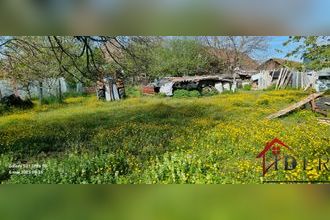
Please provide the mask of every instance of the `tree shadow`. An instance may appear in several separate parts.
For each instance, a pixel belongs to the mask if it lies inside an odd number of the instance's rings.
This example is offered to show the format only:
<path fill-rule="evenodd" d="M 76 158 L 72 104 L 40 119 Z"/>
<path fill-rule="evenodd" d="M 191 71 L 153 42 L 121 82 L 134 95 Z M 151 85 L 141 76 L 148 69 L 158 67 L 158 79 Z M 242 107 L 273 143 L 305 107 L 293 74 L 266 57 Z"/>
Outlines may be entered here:
<path fill-rule="evenodd" d="M 189 139 L 198 133 L 212 128 L 213 124 L 205 126 L 195 122 L 202 119 L 213 121 L 210 117 L 215 110 L 216 113 L 214 118 L 216 122 L 225 118 L 221 116 L 221 109 L 212 105 L 192 104 L 180 104 L 176 105 L 159 103 L 143 106 L 139 106 L 135 108 L 127 108 L 123 107 L 115 110 L 102 110 L 91 113 L 74 114 L 67 117 L 58 118 L 54 117 L 45 122 L 32 122 L 27 126 L 23 124 L 16 124 L 14 129 L 6 129 L 0 131 L 0 135 L 11 136 L 16 137 L 11 143 L 0 143 L 1 147 L 1 153 L 10 153 L 18 160 L 36 157 L 41 154 L 47 157 L 65 151 L 69 151 L 75 149 L 79 151 L 84 150 L 90 150 L 102 153 L 122 151 L 142 158 L 143 160 L 151 156 L 155 156 L 175 149 L 187 147 L 188 146 L 178 146 L 172 141 L 177 138 Z M 23 129 L 33 129 L 34 133 L 26 136 Z"/>

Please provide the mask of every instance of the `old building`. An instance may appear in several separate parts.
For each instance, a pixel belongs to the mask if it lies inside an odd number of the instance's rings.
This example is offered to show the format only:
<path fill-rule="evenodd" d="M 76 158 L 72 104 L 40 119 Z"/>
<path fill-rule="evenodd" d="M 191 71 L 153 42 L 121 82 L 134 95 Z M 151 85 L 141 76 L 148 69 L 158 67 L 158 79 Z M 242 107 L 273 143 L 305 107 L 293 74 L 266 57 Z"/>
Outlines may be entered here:
<path fill-rule="evenodd" d="M 283 59 L 275 58 L 271 58 L 264 62 L 256 68 L 261 71 L 264 70 L 278 70 L 282 68 L 287 68 L 300 69 L 302 64 L 298 62 Z"/>

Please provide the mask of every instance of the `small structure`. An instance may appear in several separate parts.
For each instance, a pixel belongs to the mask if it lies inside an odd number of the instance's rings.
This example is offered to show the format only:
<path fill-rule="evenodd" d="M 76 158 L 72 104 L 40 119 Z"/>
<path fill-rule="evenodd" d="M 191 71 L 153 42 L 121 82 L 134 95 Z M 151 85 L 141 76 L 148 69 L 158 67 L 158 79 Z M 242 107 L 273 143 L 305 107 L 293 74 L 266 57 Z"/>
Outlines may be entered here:
<path fill-rule="evenodd" d="M 111 101 L 123 99 L 125 96 L 125 91 L 124 84 L 122 80 L 114 80 L 112 77 L 108 76 L 110 77 L 105 77 L 103 80 L 99 81 L 97 81 L 97 95 L 98 99 L 102 100 Z"/>
<path fill-rule="evenodd" d="M 317 73 L 315 82 L 314 87 L 317 92 L 329 90 L 330 88 L 330 68 L 322 70 L 321 71 Z"/>
<path fill-rule="evenodd" d="M 68 88 L 66 80 L 62 77 L 58 78 L 47 78 L 40 80 L 32 80 L 25 85 L 20 84 L 13 80 L 7 79 L 0 80 L 0 90 L 3 97 L 8 96 L 12 94 L 19 96 L 24 99 L 27 98 L 32 98 L 40 96 L 41 92 L 43 97 L 51 96 L 55 96 L 64 93 L 68 91 Z"/>
<path fill-rule="evenodd" d="M 192 90 L 196 90 L 202 93 L 206 90 L 214 90 L 220 93 L 226 90 L 235 90 L 237 87 L 237 83 L 234 79 L 232 75 L 227 75 L 223 74 L 221 75 L 215 75 L 195 76 L 173 77 L 166 77 L 154 82 L 153 84 L 154 92 L 159 93 L 165 94 L 167 96 L 172 96 L 174 91 L 179 89 Z"/>
<path fill-rule="evenodd" d="M 314 88 L 317 92 L 329 90 L 330 86 L 330 70 L 313 71 L 303 72 L 299 72 L 292 69 L 284 68 L 280 68 L 282 69 L 269 71 L 270 70 L 263 70 L 256 74 L 251 76 L 252 85 L 254 89 L 265 89 L 273 85 L 277 89 L 283 89 L 289 86 L 295 88 L 301 88 L 305 90 L 309 88 Z"/>
<path fill-rule="evenodd" d="M 301 63 L 294 61 L 283 59 L 275 58 L 271 58 L 262 63 L 262 64 L 256 69 L 260 71 L 265 70 L 271 71 L 278 70 L 282 68 L 293 68 L 297 69 L 297 68 L 301 67 Z"/>

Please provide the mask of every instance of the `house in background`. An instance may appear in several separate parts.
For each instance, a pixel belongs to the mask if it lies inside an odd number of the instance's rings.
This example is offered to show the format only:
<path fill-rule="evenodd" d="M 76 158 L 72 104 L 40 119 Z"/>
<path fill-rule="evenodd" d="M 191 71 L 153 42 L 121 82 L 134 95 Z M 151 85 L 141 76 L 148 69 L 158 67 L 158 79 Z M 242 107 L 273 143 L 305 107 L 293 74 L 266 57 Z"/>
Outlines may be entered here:
<path fill-rule="evenodd" d="M 272 58 L 270 59 L 269 59 L 264 62 L 257 67 L 257 70 L 261 71 L 264 70 L 270 70 L 270 71 L 274 70 L 278 70 L 282 68 L 288 68 L 300 70 L 302 67 L 302 63 L 294 61 L 283 59 L 276 58 Z"/>

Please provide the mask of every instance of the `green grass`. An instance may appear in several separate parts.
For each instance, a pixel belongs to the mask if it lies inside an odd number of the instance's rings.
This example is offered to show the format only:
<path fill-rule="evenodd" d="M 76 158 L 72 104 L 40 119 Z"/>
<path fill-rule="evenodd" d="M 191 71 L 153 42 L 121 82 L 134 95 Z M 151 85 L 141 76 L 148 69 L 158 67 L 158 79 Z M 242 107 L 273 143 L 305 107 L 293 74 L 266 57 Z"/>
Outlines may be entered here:
<path fill-rule="evenodd" d="M 224 94 L 200 98 L 192 97 L 188 98 L 148 97 L 141 96 L 115 102 L 102 102 L 91 96 L 66 98 L 64 103 L 41 106 L 37 106 L 33 109 L 0 116 L 0 180 L 4 183 L 256 183 L 260 183 L 261 161 L 254 157 L 263 149 L 265 143 L 275 137 L 280 138 L 302 155 L 319 154 L 328 150 L 330 133 L 328 125 L 317 125 L 317 115 L 307 110 L 297 111 L 285 117 L 271 121 L 265 120 L 266 116 L 302 98 L 308 94 L 295 90 L 284 91 L 243 91 L 232 94 Z M 10 175 L 8 165 L 24 163 L 31 165 L 40 164 L 44 166 L 40 175 Z M 327 174 L 307 175 L 297 169 L 298 174 L 293 173 L 269 173 L 270 177 L 279 178 L 292 178 L 295 174 L 304 179 L 312 178 L 322 180 L 329 178 Z"/>

